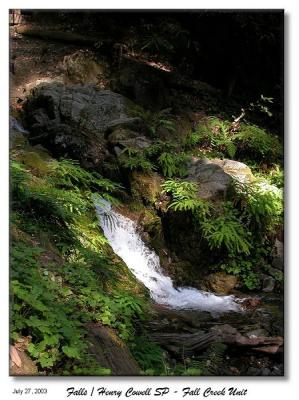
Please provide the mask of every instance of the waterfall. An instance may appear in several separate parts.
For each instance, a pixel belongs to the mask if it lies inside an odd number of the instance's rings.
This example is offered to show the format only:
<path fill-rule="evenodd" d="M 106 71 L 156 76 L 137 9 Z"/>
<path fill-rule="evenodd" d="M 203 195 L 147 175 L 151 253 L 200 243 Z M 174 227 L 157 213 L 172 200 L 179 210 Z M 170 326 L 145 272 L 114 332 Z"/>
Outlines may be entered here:
<path fill-rule="evenodd" d="M 137 223 L 112 210 L 111 205 L 104 200 L 100 205 L 95 205 L 104 234 L 114 251 L 126 264 L 139 281 L 140 281 L 149 289 L 151 297 L 157 303 L 162 304 L 175 309 L 194 309 L 218 313 L 232 311 L 240 311 L 240 307 L 234 301 L 234 296 L 217 296 L 211 293 L 188 287 L 183 287 L 175 288 L 170 277 L 165 276 L 160 266 L 160 260 L 156 253 L 145 245 L 137 231 Z"/>

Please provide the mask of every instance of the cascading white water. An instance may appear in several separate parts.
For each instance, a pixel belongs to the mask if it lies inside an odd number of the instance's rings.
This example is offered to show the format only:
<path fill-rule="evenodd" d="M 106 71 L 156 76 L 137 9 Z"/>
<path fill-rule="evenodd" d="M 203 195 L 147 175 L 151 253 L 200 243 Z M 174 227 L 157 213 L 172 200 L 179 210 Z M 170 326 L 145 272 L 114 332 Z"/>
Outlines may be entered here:
<path fill-rule="evenodd" d="M 159 304 L 163 304 L 176 309 L 195 309 L 217 313 L 232 311 L 240 311 L 239 305 L 235 303 L 233 296 L 217 296 L 208 292 L 202 291 L 188 287 L 174 288 L 171 278 L 163 274 L 160 265 L 159 257 L 145 245 L 137 231 L 137 224 L 131 220 L 112 210 L 110 204 L 104 201 L 101 205 L 96 205 L 97 212 L 99 217 L 100 223 L 104 233 L 115 253 L 120 256 L 136 277 L 139 280 L 149 289 L 152 299 Z"/>

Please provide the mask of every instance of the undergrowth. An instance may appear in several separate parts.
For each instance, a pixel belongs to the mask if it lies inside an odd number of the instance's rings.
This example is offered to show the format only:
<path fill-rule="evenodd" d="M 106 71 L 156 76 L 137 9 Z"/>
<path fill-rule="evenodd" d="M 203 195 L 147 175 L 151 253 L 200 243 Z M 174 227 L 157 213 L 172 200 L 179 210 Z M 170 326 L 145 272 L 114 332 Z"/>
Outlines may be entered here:
<path fill-rule="evenodd" d="M 142 297 L 132 294 L 130 279 L 133 279 L 128 271 L 127 282 L 119 279 L 119 274 L 123 274 L 123 266 L 120 261 L 114 259 L 106 240 L 98 226 L 98 221 L 94 208 L 95 198 L 107 200 L 113 204 L 119 204 L 115 195 L 121 189 L 120 185 L 103 178 L 99 174 L 86 171 L 72 160 L 47 160 L 47 173 L 43 175 L 19 161 L 20 153 L 11 160 L 12 222 L 11 269 L 11 337 L 13 341 L 24 336 L 31 337 L 27 350 L 36 362 L 40 373 L 55 374 L 89 374 L 103 375 L 111 373 L 105 368 L 101 367 L 89 353 L 85 337 L 87 332 L 85 327 L 87 322 L 97 322 L 115 329 L 120 338 L 126 341 L 133 341 L 137 325 L 143 320 L 145 303 Z"/>
<path fill-rule="evenodd" d="M 240 277 L 247 289 L 255 289 L 259 287 L 262 273 L 266 272 L 269 267 L 269 260 L 271 256 L 271 241 L 276 229 L 281 225 L 283 217 L 283 207 L 281 190 L 274 186 L 258 180 L 251 184 L 241 184 L 235 180 L 231 197 L 220 204 L 214 204 L 198 197 L 198 187 L 196 183 L 176 179 L 178 180 L 168 180 L 162 185 L 164 193 L 170 196 L 168 210 L 191 213 L 193 220 L 194 228 L 207 243 L 211 251 L 218 252 L 222 260 L 218 268 Z"/>
<path fill-rule="evenodd" d="M 209 117 L 197 124 L 195 131 L 188 134 L 185 140 L 185 148 L 190 151 L 195 148 L 200 148 L 205 151 L 205 156 L 217 156 L 221 158 L 225 157 L 243 160 L 250 159 L 271 164 L 276 162 L 281 161 L 283 154 L 282 145 L 277 137 L 263 129 L 253 124 L 241 122 L 235 123 L 215 117 Z"/>

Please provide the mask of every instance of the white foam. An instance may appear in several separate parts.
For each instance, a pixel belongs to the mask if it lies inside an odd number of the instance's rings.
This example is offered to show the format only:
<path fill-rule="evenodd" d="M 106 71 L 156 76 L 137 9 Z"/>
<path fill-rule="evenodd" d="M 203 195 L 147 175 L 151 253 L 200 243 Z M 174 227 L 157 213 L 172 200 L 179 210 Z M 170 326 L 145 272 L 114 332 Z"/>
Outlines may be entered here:
<path fill-rule="evenodd" d="M 120 256 L 139 281 L 140 281 L 149 289 L 152 299 L 159 304 L 163 304 L 176 309 L 196 309 L 218 313 L 232 311 L 240 311 L 240 306 L 234 302 L 234 296 L 217 296 L 211 293 L 188 287 L 175 288 L 170 277 L 166 276 L 161 269 L 159 258 L 155 253 L 145 245 L 137 231 L 137 224 L 131 220 L 114 211 L 109 210 L 110 217 L 106 219 L 104 209 L 108 205 L 104 205 L 104 207 L 96 206 L 101 226 L 107 239 L 116 254 Z"/>

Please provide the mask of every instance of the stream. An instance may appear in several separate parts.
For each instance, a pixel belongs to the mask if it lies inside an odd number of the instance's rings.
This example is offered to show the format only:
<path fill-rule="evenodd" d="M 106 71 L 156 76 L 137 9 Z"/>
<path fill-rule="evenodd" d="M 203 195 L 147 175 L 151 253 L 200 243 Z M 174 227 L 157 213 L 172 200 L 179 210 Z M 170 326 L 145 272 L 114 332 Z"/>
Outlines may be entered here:
<path fill-rule="evenodd" d="M 113 210 L 110 204 L 106 200 L 101 200 L 101 205 L 97 204 L 96 208 L 100 223 L 106 238 L 114 251 L 126 264 L 139 281 L 140 281 L 149 289 L 151 297 L 156 303 L 165 305 L 172 309 L 183 310 L 198 310 L 207 311 L 213 313 L 221 313 L 233 311 L 241 311 L 240 307 L 235 301 L 234 296 L 217 296 L 211 293 L 190 287 L 183 287 L 175 288 L 170 277 L 166 276 L 161 269 L 159 257 L 156 253 L 145 245 L 138 232 L 138 227 L 136 223 Z"/>

